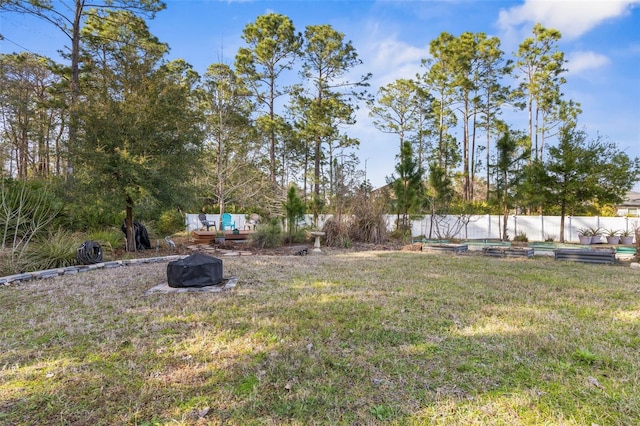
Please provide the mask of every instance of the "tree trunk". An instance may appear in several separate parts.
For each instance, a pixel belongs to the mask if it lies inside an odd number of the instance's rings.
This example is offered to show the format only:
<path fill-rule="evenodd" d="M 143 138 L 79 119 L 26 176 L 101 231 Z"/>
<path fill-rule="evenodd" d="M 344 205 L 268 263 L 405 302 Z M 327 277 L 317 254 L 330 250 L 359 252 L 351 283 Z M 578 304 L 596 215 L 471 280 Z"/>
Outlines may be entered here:
<path fill-rule="evenodd" d="M 126 236 L 126 250 L 130 252 L 134 252 L 137 248 L 135 239 L 133 221 L 133 201 L 130 196 L 127 196 L 126 204 L 126 216 L 125 220 Z"/>
<path fill-rule="evenodd" d="M 71 153 L 76 149 L 78 124 L 78 102 L 80 93 L 79 80 L 79 56 L 80 34 L 80 23 L 82 14 L 85 4 L 85 0 L 75 0 L 75 6 L 74 19 L 72 27 L 71 45 L 71 94 L 69 114 L 69 121 L 68 134 L 69 138 L 68 145 L 68 149 Z M 73 163 L 69 160 L 72 173 L 73 171 Z"/>

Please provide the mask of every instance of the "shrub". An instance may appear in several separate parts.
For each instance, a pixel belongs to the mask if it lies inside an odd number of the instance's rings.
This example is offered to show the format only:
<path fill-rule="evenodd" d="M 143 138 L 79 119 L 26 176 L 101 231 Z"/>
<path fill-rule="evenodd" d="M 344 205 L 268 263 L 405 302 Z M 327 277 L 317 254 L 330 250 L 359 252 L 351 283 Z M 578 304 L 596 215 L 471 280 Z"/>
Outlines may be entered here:
<path fill-rule="evenodd" d="M 60 204 L 51 195 L 47 186 L 43 186 L 36 182 L 26 183 L 9 179 L 0 179 L 0 198 L 2 202 L 2 208 L 0 208 L 0 248 L 3 252 L 2 258 L 3 270 L 13 273 L 27 269 L 29 261 L 26 257 L 31 244 L 35 243 L 55 221 L 60 210 Z"/>
<path fill-rule="evenodd" d="M 323 238 L 324 242 L 324 245 L 332 247 L 345 247 L 345 241 L 348 241 L 349 246 L 351 244 L 351 240 L 348 234 L 348 225 L 343 222 L 339 221 L 334 218 L 329 218 L 324 224 L 322 230 L 325 234 Z"/>
<path fill-rule="evenodd" d="M 307 239 L 308 238 L 307 231 L 304 229 L 298 229 L 293 232 L 289 231 L 289 232 L 283 235 L 283 243 L 287 244 L 292 243 L 304 243 Z"/>
<path fill-rule="evenodd" d="M 184 218 L 181 212 L 177 210 L 173 209 L 162 212 L 159 218 L 157 223 L 158 231 L 163 235 L 171 235 L 177 232 L 183 231 L 185 226 L 184 222 Z"/>
<path fill-rule="evenodd" d="M 103 250 L 103 254 L 109 254 L 113 255 L 116 248 L 125 248 L 125 237 L 123 232 L 119 229 L 113 228 L 97 231 L 93 232 L 88 235 L 89 240 L 97 241 L 101 245 Z"/>
<path fill-rule="evenodd" d="M 348 229 L 348 236 L 351 241 L 357 241 L 377 244 L 382 243 L 387 239 L 386 206 L 382 199 L 375 198 L 361 191 L 354 200 L 352 214 L 353 219 L 349 222 Z"/>
<path fill-rule="evenodd" d="M 40 238 L 34 241 L 30 244 L 24 260 L 24 265 L 26 269 L 32 271 L 70 266 L 76 263 L 77 248 L 81 245 L 83 238 L 80 234 L 75 234 L 60 228 L 54 232 L 50 232 L 46 238 Z"/>
<path fill-rule="evenodd" d="M 281 246 L 283 241 L 283 235 L 282 228 L 277 218 L 272 218 L 264 224 L 258 226 L 255 233 L 251 234 L 251 239 L 254 245 L 260 248 L 272 248 Z"/>

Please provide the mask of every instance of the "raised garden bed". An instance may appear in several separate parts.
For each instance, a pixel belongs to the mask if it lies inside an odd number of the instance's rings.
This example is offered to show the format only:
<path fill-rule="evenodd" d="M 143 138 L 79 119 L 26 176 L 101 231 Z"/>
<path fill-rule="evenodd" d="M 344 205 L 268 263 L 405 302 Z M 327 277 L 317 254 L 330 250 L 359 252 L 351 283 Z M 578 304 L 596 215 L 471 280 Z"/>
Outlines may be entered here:
<path fill-rule="evenodd" d="M 581 262 L 586 263 L 609 264 L 615 264 L 616 260 L 616 250 L 612 248 L 608 249 L 577 249 L 559 248 L 554 250 L 554 256 L 555 260 L 564 260 Z"/>
<path fill-rule="evenodd" d="M 468 251 L 468 246 L 465 244 L 423 244 L 422 251 L 447 251 L 457 253 L 465 252 Z"/>
<path fill-rule="evenodd" d="M 487 247 L 483 247 L 482 251 L 484 256 L 501 257 L 524 257 L 528 258 L 534 255 L 534 249 L 526 247 L 514 247 L 492 246 Z"/>
<path fill-rule="evenodd" d="M 488 246 L 493 247 L 497 246 L 506 247 L 511 247 L 512 243 L 509 241 L 502 241 L 494 239 L 483 239 L 479 240 L 465 240 L 465 244 L 471 245 L 474 246 Z"/>

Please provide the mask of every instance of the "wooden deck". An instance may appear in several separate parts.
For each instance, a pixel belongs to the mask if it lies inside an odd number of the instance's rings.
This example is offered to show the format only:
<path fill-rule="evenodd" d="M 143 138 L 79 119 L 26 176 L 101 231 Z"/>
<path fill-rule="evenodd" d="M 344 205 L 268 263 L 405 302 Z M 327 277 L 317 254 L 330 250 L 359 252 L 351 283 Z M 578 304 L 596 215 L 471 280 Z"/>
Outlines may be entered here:
<path fill-rule="evenodd" d="M 215 231 L 209 231 L 195 230 L 191 232 L 195 244 L 207 244 L 214 240 L 216 236 L 217 232 Z M 254 230 L 241 230 L 238 234 L 234 234 L 231 230 L 225 231 L 225 240 L 242 241 L 247 240 L 251 234 L 255 232 Z"/>

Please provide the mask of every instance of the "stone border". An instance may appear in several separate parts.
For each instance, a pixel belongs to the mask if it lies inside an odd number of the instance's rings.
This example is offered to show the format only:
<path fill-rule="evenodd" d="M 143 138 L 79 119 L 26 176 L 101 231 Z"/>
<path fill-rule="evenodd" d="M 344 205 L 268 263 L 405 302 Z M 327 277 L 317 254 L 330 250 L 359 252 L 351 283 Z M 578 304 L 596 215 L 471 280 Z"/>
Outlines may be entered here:
<path fill-rule="evenodd" d="M 41 279 L 52 278 L 65 275 L 75 275 L 94 270 L 114 268 L 133 265 L 168 262 L 181 259 L 187 257 L 187 255 L 173 255 L 171 256 L 131 259 L 105 262 L 88 265 L 79 265 L 32 272 L 10 275 L 11 276 L 0 277 L 0 286 L 7 286 L 13 283 L 27 281 L 34 279 Z"/>

